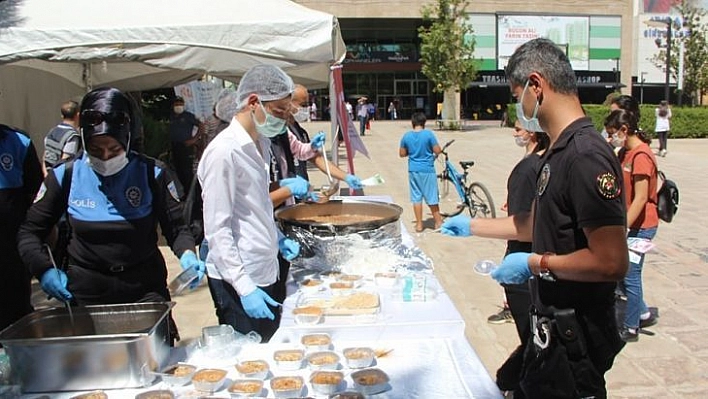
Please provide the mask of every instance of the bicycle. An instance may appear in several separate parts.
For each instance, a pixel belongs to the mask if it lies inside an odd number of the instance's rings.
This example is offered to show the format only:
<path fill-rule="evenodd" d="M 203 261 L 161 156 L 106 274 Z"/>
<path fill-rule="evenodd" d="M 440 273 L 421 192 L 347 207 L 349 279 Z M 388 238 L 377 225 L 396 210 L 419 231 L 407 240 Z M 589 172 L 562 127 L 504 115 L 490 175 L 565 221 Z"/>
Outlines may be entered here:
<path fill-rule="evenodd" d="M 466 187 L 467 178 L 469 173 L 468 169 L 474 165 L 474 161 L 463 161 L 459 162 L 463 172 L 460 173 L 449 159 L 447 148 L 456 141 L 453 139 L 445 144 L 442 148 L 443 159 L 439 159 L 442 166 L 442 172 L 437 174 L 439 193 L 439 206 L 442 217 L 449 217 L 458 215 L 466 208 L 469 212 L 471 217 L 495 218 L 496 214 L 492 197 L 488 189 L 481 182 L 473 182 Z M 450 189 L 454 186 L 454 190 Z"/>

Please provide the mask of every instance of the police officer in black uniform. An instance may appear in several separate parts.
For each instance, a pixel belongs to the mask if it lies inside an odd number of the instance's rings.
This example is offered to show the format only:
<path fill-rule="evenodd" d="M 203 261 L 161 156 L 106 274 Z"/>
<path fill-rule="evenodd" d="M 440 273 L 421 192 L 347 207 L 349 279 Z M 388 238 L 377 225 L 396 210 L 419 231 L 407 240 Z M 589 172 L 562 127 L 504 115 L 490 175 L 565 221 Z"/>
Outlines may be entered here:
<path fill-rule="evenodd" d="M 514 389 L 514 398 L 606 398 L 604 373 L 611 368 L 614 358 L 623 346 L 614 315 L 614 289 L 616 282 L 624 278 L 628 265 L 628 252 L 626 240 L 626 211 L 622 194 L 622 173 L 616 156 L 595 129 L 591 120 L 585 117 L 578 98 L 575 74 L 566 55 L 549 39 L 534 39 L 519 47 L 509 61 L 506 72 L 512 93 L 517 100 L 517 118 L 528 124 L 537 123 L 550 137 L 550 147 L 544 155 L 537 181 L 535 205 L 528 223 L 508 222 L 502 235 L 520 239 L 530 237 L 532 242 L 532 252 L 509 253 L 491 275 L 501 284 L 520 284 L 529 280 L 535 310 L 531 325 L 533 336 L 529 339 L 520 376 L 519 386 Z"/>
<path fill-rule="evenodd" d="M 532 238 L 533 252 L 509 254 L 491 276 L 501 283 L 519 283 L 537 275 L 531 282 L 533 297 L 540 319 L 532 327 L 537 339 L 544 340 L 550 335 L 553 345 L 564 344 L 571 373 L 562 377 L 561 368 L 541 369 L 549 363 L 535 363 L 543 353 L 539 345 L 532 346 L 525 360 L 520 392 L 515 391 L 514 397 L 607 397 L 604 373 L 611 368 L 615 357 L 623 346 L 615 319 L 614 290 L 616 282 L 624 278 L 628 265 L 628 252 L 626 240 L 626 211 L 622 191 L 622 174 L 620 165 L 612 150 L 597 132 L 591 120 L 584 116 L 578 97 L 575 76 L 567 56 L 549 39 L 534 39 L 519 47 L 509 61 L 506 71 L 513 95 L 518 99 L 517 117 L 528 122 L 536 119 L 551 139 L 551 146 L 544 157 L 538 178 Z M 546 388 L 557 389 L 560 381 L 568 390 L 562 394 L 547 394 Z M 547 334 L 542 331 L 544 324 L 554 330 Z M 554 324 L 543 320 L 543 316 L 552 317 Z"/>
<path fill-rule="evenodd" d="M 23 264 L 18 252 L 16 238 L 18 230 L 42 181 L 43 173 L 37 153 L 28 135 L 16 129 L 0 124 L 0 255 L 0 331 L 33 310 L 31 303 L 31 276 Z"/>
<path fill-rule="evenodd" d="M 206 267 L 194 254 L 195 243 L 182 217 L 181 186 L 164 165 L 143 155 L 130 151 L 131 127 L 134 112 L 127 96 L 114 88 L 101 88 L 88 93 L 82 101 L 80 123 L 85 152 L 74 161 L 60 165 L 48 174 L 18 234 L 19 250 L 23 260 L 48 294 L 62 301 L 74 301 L 80 305 L 126 303 L 171 300 L 166 284 L 167 272 L 165 261 L 158 247 L 157 223 L 183 268 L 195 267 L 202 277 Z M 67 250 L 69 258 L 67 271 L 55 270 L 42 244 L 50 229 L 64 212 L 71 227 L 71 235 Z"/>

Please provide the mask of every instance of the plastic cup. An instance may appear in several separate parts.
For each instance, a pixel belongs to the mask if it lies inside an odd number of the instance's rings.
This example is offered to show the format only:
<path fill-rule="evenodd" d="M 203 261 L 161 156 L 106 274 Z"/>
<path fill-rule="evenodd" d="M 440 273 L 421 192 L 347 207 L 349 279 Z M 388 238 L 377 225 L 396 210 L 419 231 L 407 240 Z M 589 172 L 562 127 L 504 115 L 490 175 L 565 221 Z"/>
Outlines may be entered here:
<path fill-rule="evenodd" d="M 491 274 L 491 272 L 497 268 L 497 266 L 495 262 L 490 260 L 480 260 L 473 266 L 473 270 L 477 273 L 481 275 L 486 275 L 484 276 Z"/>

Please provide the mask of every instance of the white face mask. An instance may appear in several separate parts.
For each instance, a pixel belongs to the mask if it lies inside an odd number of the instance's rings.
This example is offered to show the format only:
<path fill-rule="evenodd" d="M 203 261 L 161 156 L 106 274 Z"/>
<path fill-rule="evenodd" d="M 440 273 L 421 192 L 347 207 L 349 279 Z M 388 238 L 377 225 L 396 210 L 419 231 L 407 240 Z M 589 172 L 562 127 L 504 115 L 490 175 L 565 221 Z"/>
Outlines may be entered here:
<path fill-rule="evenodd" d="M 544 130 L 541 128 L 537 117 L 539 106 L 540 104 L 537 98 L 534 109 L 531 117 L 527 118 L 524 113 L 522 103 L 523 105 L 523 99 L 528 88 L 530 81 L 527 80 L 523 90 L 521 96 L 516 104 L 516 111 L 517 119 L 521 122 L 522 126 L 526 131 L 531 132 L 540 132 Z"/>
<path fill-rule="evenodd" d="M 184 106 L 174 106 L 174 108 L 173 109 L 176 114 L 180 114 L 184 112 Z"/>
<path fill-rule="evenodd" d="M 266 117 L 264 122 L 262 124 L 258 122 L 255 116 L 255 111 L 253 111 L 251 115 L 257 131 L 260 134 L 268 138 L 271 138 L 279 135 L 283 133 L 285 129 L 286 121 L 283 119 L 274 116 L 267 112 L 264 106 L 260 103 L 259 103 Z"/>
<path fill-rule="evenodd" d="M 128 163 L 129 161 L 125 152 L 116 156 L 105 161 L 95 157 L 88 155 L 89 163 L 91 167 L 94 171 L 100 175 L 105 177 L 114 175 L 121 171 Z"/>
<path fill-rule="evenodd" d="M 626 137 L 622 137 L 622 138 L 619 137 L 619 133 L 614 133 L 612 136 L 611 140 L 611 144 L 615 147 L 623 147 L 625 143 L 626 139 Z"/>
<path fill-rule="evenodd" d="M 309 109 L 306 107 L 299 107 L 297 112 L 294 116 L 294 118 L 297 122 L 302 123 L 307 121 L 308 119 L 309 113 Z"/>
<path fill-rule="evenodd" d="M 522 147 L 526 147 L 530 140 L 528 137 L 520 136 L 515 136 L 515 142 L 517 146 Z"/>

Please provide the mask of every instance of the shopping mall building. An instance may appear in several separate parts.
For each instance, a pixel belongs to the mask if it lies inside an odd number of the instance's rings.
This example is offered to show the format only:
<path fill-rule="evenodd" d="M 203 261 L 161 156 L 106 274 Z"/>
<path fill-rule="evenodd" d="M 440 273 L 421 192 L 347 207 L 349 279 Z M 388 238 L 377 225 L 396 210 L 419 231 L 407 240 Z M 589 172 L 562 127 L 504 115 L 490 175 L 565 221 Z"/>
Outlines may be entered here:
<path fill-rule="evenodd" d="M 551 0 L 511 1 L 472 0 L 467 8 L 468 20 L 474 30 L 475 58 L 480 61 L 477 80 L 461 92 L 461 107 L 465 118 L 499 119 L 501 105 L 510 102 L 510 92 L 504 74 L 504 67 L 515 48 L 531 38 L 546 36 L 565 49 L 576 73 L 581 101 L 585 103 L 602 103 L 607 95 L 618 88 L 649 103 L 657 103 L 664 98 L 665 75 L 662 69 L 654 65 L 650 60 L 659 50 L 654 39 L 666 37 L 666 28 L 652 27 L 645 22 L 651 19 L 663 19 L 670 15 L 669 0 Z M 348 51 L 344 64 L 344 91 L 350 101 L 364 95 L 377 104 L 377 118 L 386 117 L 386 108 L 392 101 L 396 103 L 401 118 L 408 118 L 415 109 L 423 109 L 429 117 L 436 114 L 436 104 L 442 97 L 432 91 L 432 84 L 421 72 L 418 29 L 422 24 L 421 7 L 434 1 L 410 0 L 362 0 L 354 1 L 332 0 L 296 0 L 302 5 L 337 15 Z M 314 97 L 320 110 L 326 109 L 327 99 L 320 90 Z M 677 83 L 671 79 L 672 92 Z"/>

